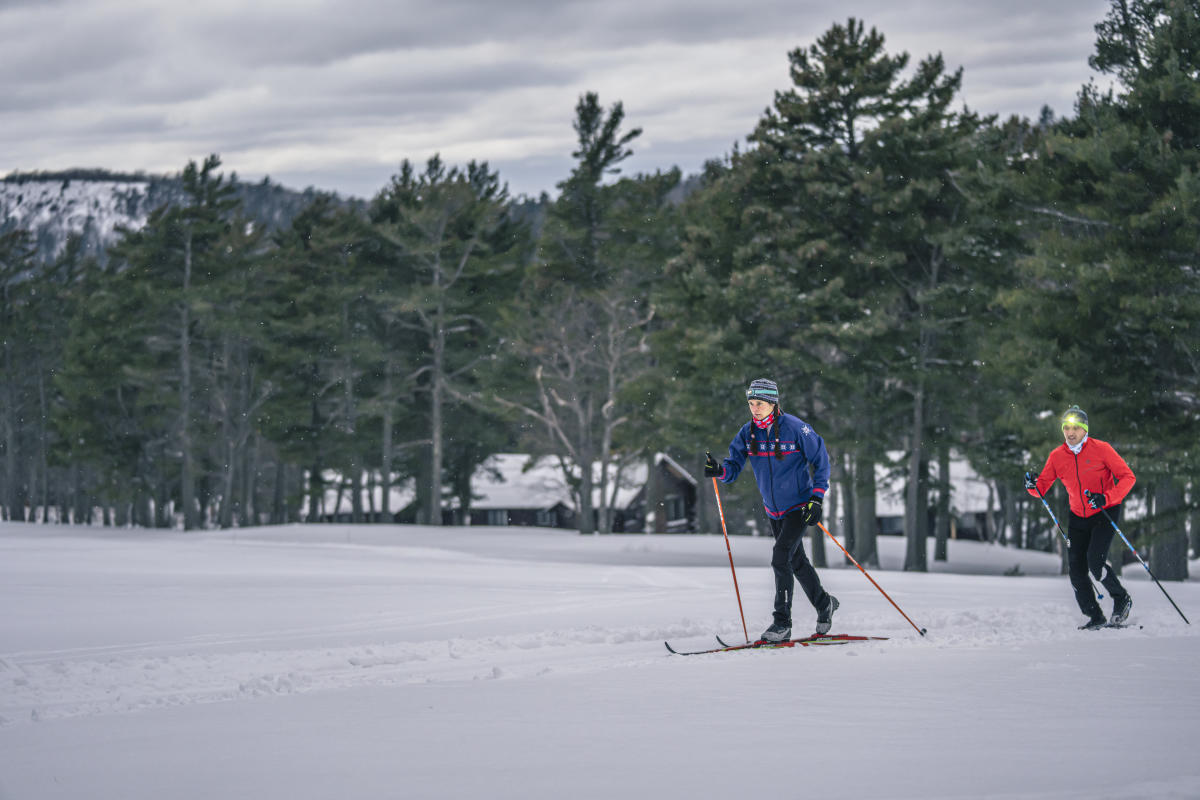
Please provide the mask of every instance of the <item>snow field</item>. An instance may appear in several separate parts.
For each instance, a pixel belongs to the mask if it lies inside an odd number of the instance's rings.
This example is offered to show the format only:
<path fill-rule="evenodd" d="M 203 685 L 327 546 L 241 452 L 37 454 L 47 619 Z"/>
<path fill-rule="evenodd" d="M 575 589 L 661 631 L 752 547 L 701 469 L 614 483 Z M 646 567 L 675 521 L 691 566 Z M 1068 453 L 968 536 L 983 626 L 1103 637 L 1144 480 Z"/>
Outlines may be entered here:
<path fill-rule="evenodd" d="M 885 538 L 875 579 L 929 636 L 923 640 L 852 565 L 820 570 L 825 586 L 842 600 L 833 631 L 892 637 L 887 642 L 689 657 L 669 656 L 661 640 L 690 649 L 743 638 L 723 539 L 704 536 L 581 536 L 535 529 L 433 529 L 405 526 L 300 526 L 191 534 L 0 525 L 0 605 L 13 611 L 0 616 L 0 798 L 236 798 L 402 797 L 407 798 L 708 797 L 755 796 L 747 787 L 763 782 L 765 794 L 800 797 L 1191 798 L 1200 796 L 1200 771 L 1189 757 L 1200 714 L 1199 641 L 1137 564 L 1125 568 L 1138 628 L 1085 632 L 1056 556 L 952 541 L 950 562 L 925 575 L 894 571 L 904 542 Z M 750 636 L 770 621 L 769 539 L 731 539 Z M 1189 582 L 1165 585 L 1190 618 L 1200 617 L 1200 588 Z M 812 625 L 813 611 L 797 605 L 796 633 Z M 1017 562 L 1027 577 L 1003 576 Z"/>

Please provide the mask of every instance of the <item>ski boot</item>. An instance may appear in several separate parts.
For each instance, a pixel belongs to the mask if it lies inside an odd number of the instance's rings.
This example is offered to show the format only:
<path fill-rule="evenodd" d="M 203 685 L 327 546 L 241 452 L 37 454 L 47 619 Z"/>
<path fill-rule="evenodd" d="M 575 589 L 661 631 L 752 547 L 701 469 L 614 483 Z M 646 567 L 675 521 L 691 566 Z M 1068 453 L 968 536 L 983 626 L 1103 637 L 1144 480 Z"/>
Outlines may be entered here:
<path fill-rule="evenodd" d="M 1112 615 L 1108 625 L 1115 627 L 1123 625 L 1126 621 L 1131 610 L 1132 602 L 1130 595 L 1126 594 L 1122 596 L 1114 599 L 1114 607 Z"/>
<path fill-rule="evenodd" d="M 791 626 L 787 624 L 782 624 L 774 621 L 763 633 L 760 637 L 759 641 L 764 641 L 774 643 L 780 642 L 789 639 L 791 632 Z"/>
<path fill-rule="evenodd" d="M 828 633 L 831 628 L 833 614 L 838 608 L 840 604 L 836 597 L 827 594 L 828 600 L 824 608 L 819 612 L 815 629 L 815 634 L 822 635 Z"/>

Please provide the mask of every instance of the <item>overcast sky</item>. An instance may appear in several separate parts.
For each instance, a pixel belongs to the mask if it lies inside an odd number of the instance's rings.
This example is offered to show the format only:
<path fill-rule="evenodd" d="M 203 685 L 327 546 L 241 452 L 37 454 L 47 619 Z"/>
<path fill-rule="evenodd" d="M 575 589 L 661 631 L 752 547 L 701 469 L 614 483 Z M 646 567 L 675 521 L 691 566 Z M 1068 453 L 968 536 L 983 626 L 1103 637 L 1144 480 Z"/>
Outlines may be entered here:
<path fill-rule="evenodd" d="M 628 127 L 644 128 L 624 172 L 651 172 L 676 166 L 689 174 L 743 142 L 777 91 L 790 88 L 787 53 L 812 44 L 831 24 L 855 15 L 887 36 L 888 51 L 920 58 L 941 51 L 949 68 L 965 67 L 962 101 L 979 112 L 1036 117 L 1043 104 L 1069 116 L 1078 88 L 1094 76 L 1086 63 L 1109 0 L 1006 0 L 1002 2 L 914 0 L 752 0 L 748 4 L 687 0 L 292 0 L 176 0 L 0 0 L 0 173 L 80 167 L 172 173 L 214 151 L 243 180 L 271 179 L 293 188 L 314 187 L 366 198 L 383 188 L 404 157 L 420 164 L 437 151 L 448 162 L 488 161 L 515 194 L 553 193 L 572 165 L 574 107 L 582 92 L 597 91 L 604 106 L 623 102 Z"/>

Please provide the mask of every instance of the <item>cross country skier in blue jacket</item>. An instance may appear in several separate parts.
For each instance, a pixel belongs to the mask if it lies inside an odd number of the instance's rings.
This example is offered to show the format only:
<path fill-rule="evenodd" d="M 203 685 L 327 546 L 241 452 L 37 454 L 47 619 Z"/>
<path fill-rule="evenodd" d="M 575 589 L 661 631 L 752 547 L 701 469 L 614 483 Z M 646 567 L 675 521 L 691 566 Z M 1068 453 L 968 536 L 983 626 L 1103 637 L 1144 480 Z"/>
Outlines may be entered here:
<path fill-rule="evenodd" d="M 822 517 L 822 502 L 828 487 L 830 468 L 828 455 L 822 438 L 803 420 L 781 410 L 779 389 L 774 381 L 756 378 L 745 392 L 752 418 L 735 435 L 729 447 L 729 455 L 719 465 L 709 453 L 705 469 L 705 477 L 716 477 L 726 484 L 735 481 L 749 458 L 775 540 L 771 563 L 776 585 L 773 622 L 762 635 L 760 640 L 781 641 L 791 637 L 791 609 L 795 577 L 817 613 L 816 634 L 825 634 L 830 630 L 833 612 L 840 606 L 837 599 L 824 590 L 817 574 L 804 552 L 803 535 L 806 527 L 818 525 Z"/>

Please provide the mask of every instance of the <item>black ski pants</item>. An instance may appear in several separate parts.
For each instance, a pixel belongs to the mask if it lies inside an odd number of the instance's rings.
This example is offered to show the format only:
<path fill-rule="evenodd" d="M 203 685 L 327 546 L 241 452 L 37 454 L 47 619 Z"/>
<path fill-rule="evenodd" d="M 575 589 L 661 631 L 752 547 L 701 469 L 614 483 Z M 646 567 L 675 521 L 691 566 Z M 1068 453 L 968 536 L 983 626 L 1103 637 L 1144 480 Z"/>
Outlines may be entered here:
<path fill-rule="evenodd" d="M 1068 532 L 1069 543 L 1068 560 L 1069 573 L 1076 600 L 1081 611 L 1090 618 L 1095 618 L 1103 615 L 1088 573 L 1099 581 L 1111 597 L 1116 600 L 1124 596 L 1126 592 L 1108 561 L 1109 548 L 1115 535 L 1114 527 L 1102 512 L 1086 518 L 1077 516 L 1072 511 L 1069 515 Z M 1120 519 L 1120 504 L 1104 509 L 1114 522 Z"/>
<path fill-rule="evenodd" d="M 810 603 L 816 608 L 822 608 L 828 601 L 828 596 L 821 584 L 816 571 L 807 557 L 803 546 L 804 534 L 807 527 L 802 521 L 803 511 L 799 508 L 780 518 L 769 518 L 775 540 L 771 562 L 775 580 L 775 591 L 773 619 L 775 623 L 790 626 L 794 581 L 798 580 Z"/>

